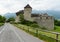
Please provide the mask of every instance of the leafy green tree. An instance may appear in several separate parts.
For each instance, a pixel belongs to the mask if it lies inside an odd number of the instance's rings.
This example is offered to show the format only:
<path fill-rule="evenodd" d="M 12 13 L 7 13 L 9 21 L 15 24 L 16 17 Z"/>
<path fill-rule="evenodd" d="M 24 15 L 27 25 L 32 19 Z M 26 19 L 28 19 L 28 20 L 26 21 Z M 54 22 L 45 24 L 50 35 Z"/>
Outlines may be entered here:
<path fill-rule="evenodd" d="M 58 21 L 57 25 L 60 26 L 60 21 Z"/>
<path fill-rule="evenodd" d="M 20 22 L 23 22 L 24 20 L 24 15 L 22 14 L 20 14 Z"/>
<path fill-rule="evenodd" d="M 30 26 L 36 28 L 38 28 L 39 27 L 37 23 L 38 22 L 32 21 L 34 22 L 30 21 L 24 19 L 24 15 L 22 14 L 20 14 L 20 23 L 25 25 Z"/>
<path fill-rule="evenodd" d="M 2 16 L 0 14 L 0 22 L 2 22 Z"/>
<path fill-rule="evenodd" d="M 0 23 L 3 22 L 7 21 L 6 20 L 6 18 L 0 15 Z"/>
<path fill-rule="evenodd" d="M 30 27 L 39 28 L 39 25 L 35 23 L 34 23 L 30 25 L 32 26 Z"/>
<path fill-rule="evenodd" d="M 54 21 L 55 25 L 60 26 L 60 21 L 58 20 L 56 20 Z"/>
<path fill-rule="evenodd" d="M 6 18 L 4 17 L 2 17 L 2 22 L 5 22 L 6 20 Z"/>
<path fill-rule="evenodd" d="M 16 18 L 12 17 L 7 20 L 8 22 L 15 21 L 15 19 Z"/>

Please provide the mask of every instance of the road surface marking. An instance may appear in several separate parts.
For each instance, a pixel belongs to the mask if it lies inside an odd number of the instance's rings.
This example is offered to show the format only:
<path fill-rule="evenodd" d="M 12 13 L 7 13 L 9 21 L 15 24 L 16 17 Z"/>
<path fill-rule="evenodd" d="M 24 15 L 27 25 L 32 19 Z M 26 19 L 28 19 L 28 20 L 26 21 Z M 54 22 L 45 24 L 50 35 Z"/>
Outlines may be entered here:
<path fill-rule="evenodd" d="M 4 28 L 0 31 L 0 35 L 4 30 L 5 28 Z"/>
<path fill-rule="evenodd" d="M 19 39 L 21 42 L 25 42 L 24 41 L 18 34 L 15 30 L 14 31 L 16 35 Z"/>

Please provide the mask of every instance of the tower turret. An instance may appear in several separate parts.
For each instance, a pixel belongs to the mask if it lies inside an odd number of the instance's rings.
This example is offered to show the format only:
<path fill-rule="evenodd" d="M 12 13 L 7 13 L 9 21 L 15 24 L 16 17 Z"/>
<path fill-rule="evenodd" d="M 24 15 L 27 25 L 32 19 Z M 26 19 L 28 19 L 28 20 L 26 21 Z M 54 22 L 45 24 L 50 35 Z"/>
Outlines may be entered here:
<path fill-rule="evenodd" d="M 31 20 L 31 16 L 32 8 L 28 3 L 24 8 L 24 19 L 27 20 Z"/>

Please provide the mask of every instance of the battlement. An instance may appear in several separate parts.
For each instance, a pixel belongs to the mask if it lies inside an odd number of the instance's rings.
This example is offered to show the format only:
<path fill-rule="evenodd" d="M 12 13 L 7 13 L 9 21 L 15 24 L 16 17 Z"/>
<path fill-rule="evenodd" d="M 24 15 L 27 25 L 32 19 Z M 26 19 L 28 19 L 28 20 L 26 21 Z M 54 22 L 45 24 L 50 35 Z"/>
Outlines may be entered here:
<path fill-rule="evenodd" d="M 48 19 L 52 20 L 53 18 L 53 16 L 49 16 L 47 13 L 43 13 L 45 14 L 40 15 L 40 19 L 48 20 L 46 19 L 50 20 Z"/>
<path fill-rule="evenodd" d="M 50 20 L 48 19 L 52 20 L 54 18 L 51 16 L 46 16 L 48 17 L 44 16 L 41 16 L 40 19 L 48 20 L 46 19 Z"/>
<path fill-rule="evenodd" d="M 54 20 L 53 16 L 50 16 L 46 13 L 42 14 L 31 14 L 32 19 L 33 17 L 36 18 L 40 17 L 41 20 L 52 20 L 53 19 Z"/>

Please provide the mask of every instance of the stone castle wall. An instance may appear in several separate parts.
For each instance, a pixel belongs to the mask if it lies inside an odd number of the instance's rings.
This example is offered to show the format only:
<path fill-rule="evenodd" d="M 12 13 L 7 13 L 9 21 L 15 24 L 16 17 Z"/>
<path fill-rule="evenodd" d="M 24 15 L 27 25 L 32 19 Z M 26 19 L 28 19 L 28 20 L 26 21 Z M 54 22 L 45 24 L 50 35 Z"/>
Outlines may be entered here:
<path fill-rule="evenodd" d="M 31 17 L 32 21 L 36 21 L 40 27 L 44 27 L 49 30 L 54 30 L 54 18 L 52 16 L 44 15 L 46 14 L 42 15 L 39 17 Z"/>
<path fill-rule="evenodd" d="M 42 15 L 43 14 L 40 15 L 39 13 L 39 16 L 35 17 L 31 17 L 32 12 L 31 14 L 32 10 L 32 8 L 30 7 L 25 7 L 24 10 L 24 12 L 23 16 L 24 14 L 24 19 L 27 20 L 31 21 L 35 21 L 40 25 L 38 26 L 44 27 L 49 30 L 53 30 L 54 28 L 54 18 L 52 16 L 48 16 L 48 14 L 46 14 L 46 13 Z M 16 21 L 19 21 L 19 16 L 17 16 Z"/>
<path fill-rule="evenodd" d="M 17 17 L 16 15 L 15 22 L 19 22 L 19 16 L 20 18 L 19 14 Z"/>

